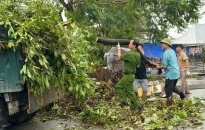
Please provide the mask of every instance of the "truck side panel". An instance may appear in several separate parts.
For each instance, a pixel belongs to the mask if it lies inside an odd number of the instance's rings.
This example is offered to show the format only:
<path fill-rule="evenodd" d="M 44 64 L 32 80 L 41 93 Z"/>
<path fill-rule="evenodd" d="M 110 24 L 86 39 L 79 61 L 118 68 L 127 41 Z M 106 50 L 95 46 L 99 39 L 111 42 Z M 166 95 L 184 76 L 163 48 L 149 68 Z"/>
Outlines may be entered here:
<path fill-rule="evenodd" d="M 6 50 L 2 52 L 0 52 L 0 85 L 0 93 L 14 92 L 18 92 L 23 90 L 22 79 L 20 73 L 21 67 L 19 59 L 19 55 L 18 53 L 11 50 Z"/>
<path fill-rule="evenodd" d="M 64 92 L 59 90 L 58 92 L 54 87 L 50 87 L 50 89 L 49 89 L 44 90 L 44 92 L 40 94 L 37 96 L 36 96 L 31 92 L 30 92 L 28 88 L 28 99 L 29 105 L 28 114 L 32 113 L 45 106 L 55 101 L 61 97 L 64 93 Z"/>

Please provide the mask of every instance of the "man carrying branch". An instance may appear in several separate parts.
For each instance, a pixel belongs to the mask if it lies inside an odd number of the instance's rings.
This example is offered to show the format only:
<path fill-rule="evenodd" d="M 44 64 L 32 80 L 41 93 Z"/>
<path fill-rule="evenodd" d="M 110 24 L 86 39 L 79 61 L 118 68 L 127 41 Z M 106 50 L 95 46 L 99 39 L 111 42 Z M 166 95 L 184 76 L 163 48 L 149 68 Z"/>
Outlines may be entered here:
<path fill-rule="evenodd" d="M 163 53 L 162 64 L 161 66 L 158 66 L 155 68 L 160 69 L 164 69 L 166 74 L 165 87 L 165 91 L 167 100 L 167 104 L 168 106 L 172 106 L 172 99 L 171 97 L 173 92 L 174 92 L 179 95 L 181 99 L 184 99 L 185 97 L 184 93 L 179 90 L 176 86 L 178 80 L 180 76 L 180 74 L 177 59 L 175 52 L 171 49 L 172 44 L 171 43 L 170 39 L 166 38 L 161 41 L 162 49 L 166 51 Z"/>
<path fill-rule="evenodd" d="M 138 104 L 137 99 L 133 90 L 133 82 L 135 78 L 134 76 L 136 72 L 136 67 L 139 67 L 140 63 L 140 55 L 136 50 L 139 44 L 140 43 L 136 40 L 131 40 L 129 46 L 130 51 L 121 55 L 121 50 L 119 42 L 117 46 L 118 48 L 118 57 L 119 59 L 124 61 L 124 75 L 117 84 L 116 86 L 116 90 L 118 94 L 118 98 L 121 104 L 119 104 L 123 107 L 127 105 L 128 105 L 127 102 L 126 95 L 130 98 L 131 102 L 131 110 L 133 110 L 137 108 Z"/>
<path fill-rule="evenodd" d="M 135 79 L 133 83 L 133 88 L 135 93 L 137 97 L 139 97 L 138 92 L 138 88 L 140 83 L 143 91 L 142 96 L 142 104 L 139 106 L 142 107 L 147 98 L 148 86 L 147 76 L 147 72 L 146 68 L 148 64 L 151 67 L 156 67 L 157 65 L 157 64 L 152 62 L 148 60 L 147 61 L 146 63 L 144 59 L 142 59 L 142 57 L 144 54 L 143 45 L 141 44 L 140 43 L 138 47 L 139 53 L 141 53 L 140 67 L 138 68 L 136 68 Z"/>

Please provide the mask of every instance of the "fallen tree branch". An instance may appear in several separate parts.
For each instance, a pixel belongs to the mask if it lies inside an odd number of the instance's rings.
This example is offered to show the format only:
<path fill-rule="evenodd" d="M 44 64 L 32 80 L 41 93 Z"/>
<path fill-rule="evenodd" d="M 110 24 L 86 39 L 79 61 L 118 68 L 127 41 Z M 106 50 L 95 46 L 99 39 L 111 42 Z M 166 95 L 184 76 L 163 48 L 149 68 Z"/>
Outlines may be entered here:
<path fill-rule="evenodd" d="M 105 38 L 97 37 L 96 41 L 99 43 L 102 43 L 108 45 L 117 45 L 118 43 L 118 42 L 122 45 L 128 45 L 130 42 L 130 40 L 126 39 L 109 39 Z"/>
<path fill-rule="evenodd" d="M 119 41 L 120 45 L 128 45 L 130 42 L 130 40 L 126 39 L 109 39 L 97 37 L 96 41 L 99 43 L 102 43 L 106 45 L 117 45 Z M 156 67 L 156 64 L 153 63 L 146 58 L 141 52 L 141 51 L 138 50 L 138 47 L 137 50 L 140 54 L 142 60 L 151 67 Z"/>

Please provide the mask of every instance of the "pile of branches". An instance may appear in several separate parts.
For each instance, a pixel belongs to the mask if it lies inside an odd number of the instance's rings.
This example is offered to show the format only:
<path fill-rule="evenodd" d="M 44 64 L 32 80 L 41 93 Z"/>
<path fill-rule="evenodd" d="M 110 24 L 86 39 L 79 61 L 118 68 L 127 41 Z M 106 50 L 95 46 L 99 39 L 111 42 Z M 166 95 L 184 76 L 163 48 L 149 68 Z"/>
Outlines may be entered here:
<path fill-rule="evenodd" d="M 93 70 L 90 74 L 89 72 L 89 76 L 92 78 L 95 78 L 97 82 L 104 82 L 102 81 L 108 82 L 110 80 L 112 83 L 113 84 L 115 85 L 120 79 L 120 77 L 121 79 L 123 75 L 123 71 L 122 70 L 116 71 L 114 72 L 110 70 L 105 67 L 101 67 L 97 65 L 95 66 L 93 66 Z"/>

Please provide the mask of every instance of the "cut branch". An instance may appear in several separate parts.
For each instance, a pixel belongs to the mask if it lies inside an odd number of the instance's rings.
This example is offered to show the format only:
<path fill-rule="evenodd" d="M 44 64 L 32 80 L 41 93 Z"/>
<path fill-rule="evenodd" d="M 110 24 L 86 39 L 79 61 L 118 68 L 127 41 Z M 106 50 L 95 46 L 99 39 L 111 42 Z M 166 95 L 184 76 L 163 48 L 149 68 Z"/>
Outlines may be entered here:
<path fill-rule="evenodd" d="M 121 45 L 128 45 L 130 41 L 131 40 L 125 39 L 109 39 L 97 37 L 96 41 L 99 43 L 102 43 L 108 45 L 117 45 L 118 41 L 120 44 Z M 154 64 L 145 57 L 141 52 L 142 51 L 139 51 L 138 47 L 137 50 L 140 54 L 142 60 L 151 67 L 156 67 L 156 64 Z"/>
<path fill-rule="evenodd" d="M 125 39 L 108 39 L 99 37 L 98 36 L 96 40 L 98 43 L 102 43 L 108 45 L 117 45 L 118 43 L 118 42 L 122 45 L 128 45 L 130 41 L 131 40 Z"/>

